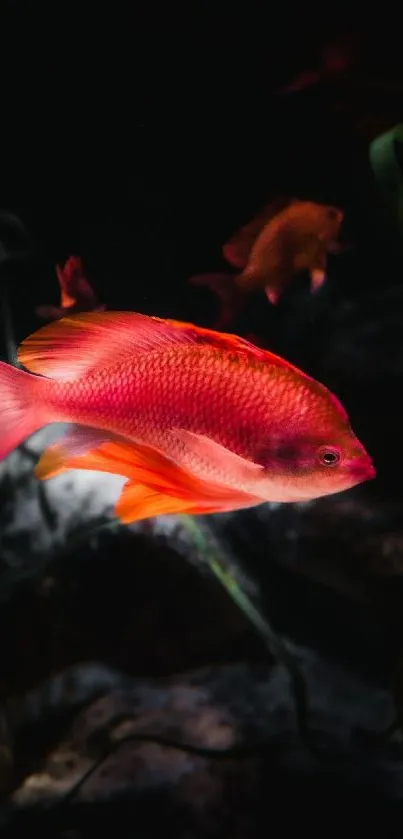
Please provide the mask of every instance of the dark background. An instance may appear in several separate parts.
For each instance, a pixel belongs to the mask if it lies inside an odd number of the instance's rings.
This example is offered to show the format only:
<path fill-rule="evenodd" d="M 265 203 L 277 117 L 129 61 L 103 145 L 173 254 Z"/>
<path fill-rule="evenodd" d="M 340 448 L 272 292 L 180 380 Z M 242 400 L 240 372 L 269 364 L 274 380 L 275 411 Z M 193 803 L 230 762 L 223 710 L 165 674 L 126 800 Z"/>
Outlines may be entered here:
<path fill-rule="evenodd" d="M 265 203 L 268 193 L 276 190 L 345 205 L 347 230 L 353 224 L 356 237 L 371 238 L 371 247 L 364 250 L 370 266 L 385 265 L 385 251 L 367 234 L 374 222 L 366 143 L 353 131 L 351 114 L 333 113 L 327 92 L 316 90 L 289 97 L 273 96 L 273 91 L 316 63 L 322 43 L 350 30 L 360 33 L 363 75 L 396 80 L 403 77 L 397 21 L 361 16 L 355 19 L 341 6 L 319 12 L 302 4 L 221 7 L 217 4 L 190 3 L 184 8 L 151 3 L 91 6 L 58 3 L 54 6 L 3 4 L 0 205 L 20 214 L 35 239 L 36 262 L 15 285 L 18 338 L 38 324 L 32 309 L 41 302 L 57 302 L 53 265 L 73 253 L 79 253 L 101 297 L 110 308 L 129 308 L 205 322 L 211 301 L 203 292 L 189 291 L 186 280 L 190 274 L 220 268 L 220 247 L 227 237 Z M 371 96 L 359 105 L 370 112 L 385 108 L 385 96 Z"/>

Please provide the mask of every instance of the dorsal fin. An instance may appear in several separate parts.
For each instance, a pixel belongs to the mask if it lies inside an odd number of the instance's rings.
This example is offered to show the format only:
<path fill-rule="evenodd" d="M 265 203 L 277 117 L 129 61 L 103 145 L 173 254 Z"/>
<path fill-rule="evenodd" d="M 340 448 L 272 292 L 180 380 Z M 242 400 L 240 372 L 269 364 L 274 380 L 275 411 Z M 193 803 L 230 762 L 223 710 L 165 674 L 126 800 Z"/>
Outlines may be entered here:
<path fill-rule="evenodd" d="M 269 350 L 256 346 L 246 339 L 231 333 L 224 333 L 197 326 L 189 323 L 172 320 L 166 320 L 165 323 L 174 326 L 176 330 L 182 330 L 188 337 L 189 342 L 200 344 L 207 344 L 218 349 L 234 352 L 247 355 L 251 358 L 293 371 L 306 378 L 311 378 L 294 365 Z"/>
<path fill-rule="evenodd" d="M 109 365 L 137 353 L 142 353 L 175 344 L 206 344 L 220 349 L 244 354 L 262 361 L 295 370 L 294 366 L 268 351 L 262 349 L 235 335 L 213 331 L 188 323 L 171 320 L 165 320 L 136 313 L 107 311 L 76 314 L 44 326 L 22 342 L 18 351 L 18 361 L 31 372 L 61 380 L 73 380 L 103 365 Z"/>
<path fill-rule="evenodd" d="M 91 312 L 72 315 L 45 326 L 23 341 L 18 350 L 18 361 L 30 371 L 61 380 L 72 380 L 102 365 L 114 363 L 134 353 L 147 351 L 173 342 L 175 334 L 173 329 L 166 326 L 164 322 L 142 314 L 123 312 Z M 175 341 L 180 343 L 188 340 L 185 334 L 179 333 Z"/>

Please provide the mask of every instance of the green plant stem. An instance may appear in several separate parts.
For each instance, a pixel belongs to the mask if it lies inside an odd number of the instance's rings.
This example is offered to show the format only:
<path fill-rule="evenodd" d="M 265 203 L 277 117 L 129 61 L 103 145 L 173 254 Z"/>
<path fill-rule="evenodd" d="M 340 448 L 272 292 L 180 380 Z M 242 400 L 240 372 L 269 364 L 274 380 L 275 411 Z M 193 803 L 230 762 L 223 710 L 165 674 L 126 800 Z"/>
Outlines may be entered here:
<path fill-rule="evenodd" d="M 269 651 L 286 669 L 290 680 L 294 702 L 297 727 L 301 740 L 312 749 L 307 726 L 308 708 L 306 690 L 303 677 L 297 665 L 295 658 L 287 647 L 285 641 L 279 637 L 239 585 L 228 567 L 228 562 L 221 547 L 211 535 L 204 535 L 203 526 L 198 524 L 192 516 L 180 515 L 181 524 L 196 546 L 200 555 L 215 576 L 264 641 Z"/>

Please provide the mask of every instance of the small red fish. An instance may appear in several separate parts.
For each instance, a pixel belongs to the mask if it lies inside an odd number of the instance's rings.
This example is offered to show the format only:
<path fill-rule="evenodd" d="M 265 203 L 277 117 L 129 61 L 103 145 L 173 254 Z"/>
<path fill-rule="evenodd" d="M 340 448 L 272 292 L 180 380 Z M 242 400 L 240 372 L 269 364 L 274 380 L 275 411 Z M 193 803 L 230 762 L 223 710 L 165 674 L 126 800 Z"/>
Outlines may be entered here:
<path fill-rule="evenodd" d="M 347 415 L 337 399 L 326 388 L 284 360 L 237 337 L 188 324 L 125 312 L 106 312 L 75 315 L 45 326 L 21 343 L 17 359 L 30 373 L 0 362 L 0 459 L 5 457 L 28 436 L 46 424 L 57 421 L 74 424 L 61 441 L 45 450 L 35 471 L 43 479 L 73 468 L 96 470 L 125 476 L 127 480 L 116 506 L 116 514 L 124 523 L 165 513 L 200 513 L 228 511 L 271 501 L 302 501 L 345 490 L 374 476 L 373 463 L 351 429 Z"/>
<path fill-rule="evenodd" d="M 349 34 L 324 45 L 321 50 L 316 68 L 308 69 L 295 78 L 286 86 L 278 91 L 279 94 L 291 94 L 315 87 L 320 84 L 328 84 L 340 80 L 346 80 L 358 59 L 360 48 L 360 42 L 357 36 Z"/>
<path fill-rule="evenodd" d="M 282 293 L 296 275 L 304 271 L 309 271 L 312 293 L 320 288 L 326 279 L 327 253 L 342 250 L 337 240 L 344 215 L 340 209 L 307 201 L 293 199 L 280 209 L 278 205 L 269 205 L 254 219 L 242 228 L 223 247 L 223 256 L 235 267 L 242 272 L 236 275 L 224 274 L 199 275 L 189 278 L 192 285 L 207 285 L 221 298 L 222 310 L 217 326 L 223 327 L 239 312 L 245 296 L 250 292 L 263 288 L 269 301 L 275 305 Z"/>
<path fill-rule="evenodd" d="M 67 314 L 86 311 L 101 311 L 105 309 L 104 305 L 99 303 L 91 286 L 85 276 L 83 266 L 80 258 L 75 256 L 70 256 L 63 267 L 56 266 L 56 273 L 60 288 L 60 307 L 48 306 L 44 305 L 37 308 L 36 313 L 41 317 L 48 320 L 54 320 L 62 318 Z"/>

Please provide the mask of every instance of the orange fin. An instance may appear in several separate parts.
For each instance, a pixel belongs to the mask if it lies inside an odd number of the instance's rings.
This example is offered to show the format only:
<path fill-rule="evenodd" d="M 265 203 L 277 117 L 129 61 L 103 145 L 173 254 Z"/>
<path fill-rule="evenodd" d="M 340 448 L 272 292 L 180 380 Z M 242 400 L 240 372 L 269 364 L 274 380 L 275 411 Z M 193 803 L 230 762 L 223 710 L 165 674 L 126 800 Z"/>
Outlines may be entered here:
<path fill-rule="evenodd" d="M 36 315 L 47 320 L 57 320 L 74 312 L 95 311 L 101 311 L 105 309 L 104 305 L 99 303 L 93 290 L 85 276 L 82 263 L 79 257 L 71 256 L 67 261 L 63 267 L 56 265 L 56 272 L 60 289 L 60 306 L 58 307 L 43 305 L 36 308 Z"/>
<path fill-rule="evenodd" d="M 77 311 L 84 310 L 95 310 L 98 306 L 98 302 L 95 294 L 85 275 L 84 268 L 81 259 L 75 256 L 70 256 L 63 267 L 57 266 L 56 270 L 61 292 L 61 300 L 60 305 L 62 309 L 70 309 L 75 307 Z"/>
<path fill-rule="evenodd" d="M 66 262 L 63 267 L 56 265 L 56 272 L 60 288 L 61 296 L 60 305 L 62 309 L 67 309 L 72 307 L 76 304 L 77 300 L 76 290 L 77 282 L 81 277 L 84 277 L 84 272 L 81 260 L 77 257 L 71 256 Z"/>
<path fill-rule="evenodd" d="M 66 455 L 62 448 L 56 444 L 52 444 L 42 453 L 35 467 L 34 472 L 37 479 L 44 480 L 55 477 L 65 471 Z"/>
<path fill-rule="evenodd" d="M 72 309 L 76 304 L 76 298 L 71 297 L 65 289 L 61 288 L 60 307 L 62 311 L 65 310 Z"/>
<path fill-rule="evenodd" d="M 122 523 L 127 524 L 140 520 L 156 516 L 178 512 L 185 512 L 184 508 L 186 505 L 184 501 L 165 496 L 157 493 L 148 487 L 128 481 L 124 486 L 120 496 L 115 506 L 115 515 Z"/>
<path fill-rule="evenodd" d="M 315 268 L 310 271 L 310 284 L 311 292 L 314 293 L 320 289 L 324 283 L 326 278 L 326 274 L 325 271 L 319 268 Z"/>
<path fill-rule="evenodd" d="M 296 370 L 290 363 L 266 350 L 256 347 L 239 336 L 202 328 L 189 323 L 162 319 L 136 313 L 103 311 L 77 314 L 44 326 L 22 342 L 18 351 L 18 361 L 30 371 L 61 380 L 72 380 L 102 365 L 114 363 L 131 355 L 159 349 L 176 344 L 205 344 L 224 350 L 245 354 L 263 361 Z"/>
<path fill-rule="evenodd" d="M 146 486 L 128 481 L 125 485 L 115 506 L 115 515 L 122 523 L 127 524 L 161 515 L 180 514 L 187 514 L 192 515 L 222 512 L 226 508 L 215 503 L 188 500 L 158 493 Z M 248 506 L 246 499 L 244 506 Z"/>
<path fill-rule="evenodd" d="M 73 458 L 79 458 L 98 447 L 103 443 L 111 439 L 115 439 L 114 435 L 108 432 L 93 428 L 79 425 L 72 425 L 64 435 L 56 442 L 45 449 L 38 461 L 35 468 L 35 474 L 37 478 L 43 480 L 48 479 L 62 473 L 71 467 L 65 465 Z"/>
<path fill-rule="evenodd" d="M 76 301 L 76 297 L 74 297 L 69 293 L 68 289 L 72 285 L 69 283 L 70 277 L 68 274 L 66 276 L 66 271 L 68 263 L 67 262 L 63 270 L 60 266 L 56 266 L 56 272 L 60 288 L 60 305 L 61 309 L 67 309 L 71 308 L 75 305 Z"/>
<path fill-rule="evenodd" d="M 154 448 L 146 445 L 113 440 L 106 442 L 82 455 L 65 456 L 60 446 L 50 447 L 42 456 L 35 470 L 36 476 L 43 479 L 51 477 L 68 469 L 79 469 L 99 471 L 126 477 L 129 481 L 117 503 L 117 515 L 127 522 L 163 513 L 178 512 L 216 512 L 244 507 L 259 503 L 259 499 L 253 497 L 246 493 L 199 479 Z M 49 452 L 53 448 L 52 461 L 49 461 Z M 134 511 L 129 511 L 132 502 Z"/>

